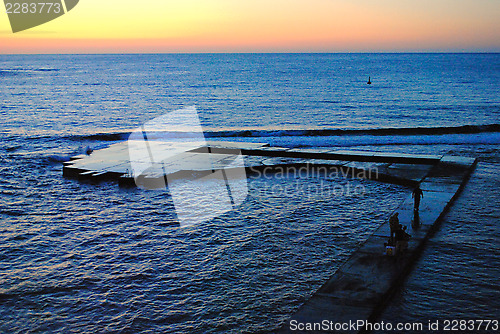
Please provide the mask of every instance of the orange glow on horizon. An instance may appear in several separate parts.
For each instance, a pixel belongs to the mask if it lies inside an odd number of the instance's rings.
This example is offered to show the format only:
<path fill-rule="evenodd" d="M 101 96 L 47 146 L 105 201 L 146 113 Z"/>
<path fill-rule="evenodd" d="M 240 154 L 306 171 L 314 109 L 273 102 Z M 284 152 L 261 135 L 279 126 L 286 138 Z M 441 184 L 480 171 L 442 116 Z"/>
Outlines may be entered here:
<path fill-rule="evenodd" d="M 417 3 L 409 0 L 383 0 L 375 2 L 368 0 L 311 0 L 307 2 L 296 0 L 276 0 L 272 2 L 260 0 L 250 2 L 239 0 L 190 0 L 174 3 L 145 0 L 138 2 L 126 0 L 82 0 L 73 10 L 60 18 L 35 28 L 14 34 L 10 30 L 8 19 L 5 13 L 0 14 L 0 53 L 93 53 L 232 52 L 325 52 L 378 51 L 500 51 L 500 2 L 496 0 L 480 0 L 473 2 L 466 0 L 423 0 Z"/>

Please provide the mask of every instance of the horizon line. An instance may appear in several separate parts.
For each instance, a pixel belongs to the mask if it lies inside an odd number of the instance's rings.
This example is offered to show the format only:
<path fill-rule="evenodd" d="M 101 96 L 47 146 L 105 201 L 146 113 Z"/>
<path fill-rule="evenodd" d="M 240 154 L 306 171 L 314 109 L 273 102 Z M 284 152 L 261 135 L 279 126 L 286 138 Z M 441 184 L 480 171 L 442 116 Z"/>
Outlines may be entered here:
<path fill-rule="evenodd" d="M 420 51 L 289 51 L 291 52 L 283 51 L 203 51 L 157 52 L 106 52 L 98 53 L 94 52 L 84 53 L 61 52 L 33 53 L 0 53 L 0 56 L 17 55 L 145 55 L 149 54 L 154 55 L 168 54 L 175 55 L 202 54 L 499 54 L 500 50 L 478 50 L 474 51 L 470 50 L 455 51 L 431 50 L 424 50 Z"/>

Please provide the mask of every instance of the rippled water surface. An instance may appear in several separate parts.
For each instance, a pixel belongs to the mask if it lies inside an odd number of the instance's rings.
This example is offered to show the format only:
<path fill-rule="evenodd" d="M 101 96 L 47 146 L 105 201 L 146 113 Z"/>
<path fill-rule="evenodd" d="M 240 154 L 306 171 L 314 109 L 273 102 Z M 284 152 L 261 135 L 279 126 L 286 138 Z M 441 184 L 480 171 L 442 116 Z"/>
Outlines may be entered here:
<path fill-rule="evenodd" d="M 324 281 L 349 254 L 398 204 L 405 192 L 401 187 L 359 180 L 304 178 L 249 179 L 249 197 L 237 210 L 206 223 L 180 229 L 175 221 L 173 206 L 165 192 L 119 189 L 115 183 L 86 184 L 60 178 L 61 169 L 58 164 L 38 165 L 36 161 L 28 178 L 21 182 L 16 177 L 21 171 L 6 166 L 1 175 L 10 181 L 3 184 L 2 223 L 0 251 L 2 255 L 1 287 L 3 329 L 13 328 L 22 330 L 27 324 L 16 319 L 27 319 L 35 329 L 65 332 L 80 327 L 91 332 L 106 330 L 149 330 L 174 333 L 195 331 L 208 332 L 221 330 L 252 331 L 270 327 L 282 320 Z M 285 187 L 303 188 L 326 181 L 329 186 L 360 186 L 366 193 L 338 195 L 332 192 L 310 193 L 284 193 Z"/>
<path fill-rule="evenodd" d="M 254 141 L 289 147 L 338 147 L 407 153 L 448 154 L 478 157 L 481 161 L 468 186 L 447 216 L 405 285 L 382 318 L 392 321 L 416 321 L 435 317 L 498 318 L 499 237 L 498 188 L 500 156 L 500 54 L 369 55 L 154 55 L 0 56 L 0 305 L 0 332 L 149 332 L 154 333 L 259 332 L 273 329 L 288 318 L 389 215 L 410 191 L 403 187 L 362 180 L 320 176 L 259 178 L 249 175 L 249 195 L 240 207 L 208 222 L 180 229 L 170 197 L 166 192 L 119 188 L 114 182 L 88 183 L 62 177 L 62 162 L 90 147 L 96 150 L 127 138 L 128 132 L 148 120 L 179 107 L 195 105 L 207 134 L 213 140 Z M 349 187 L 364 190 L 356 193 L 346 191 Z M 365 85 L 369 74 L 374 84 Z"/>

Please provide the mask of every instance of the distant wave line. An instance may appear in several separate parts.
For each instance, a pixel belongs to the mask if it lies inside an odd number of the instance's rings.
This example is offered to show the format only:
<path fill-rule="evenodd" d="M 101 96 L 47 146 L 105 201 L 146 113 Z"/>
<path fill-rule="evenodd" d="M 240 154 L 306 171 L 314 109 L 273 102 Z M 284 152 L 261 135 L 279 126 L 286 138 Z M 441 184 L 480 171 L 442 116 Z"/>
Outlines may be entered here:
<path fill-rule="evenodd" d="M 500 124 L 489 124 L 485 125 L 467 125 L 451 127 L 426 127 L 404 128 L 385 128 L 363 129 L 293 129 L 267 130 L 263 129 L 221 130 L 209 130 L 203 132 L 206 139 L 227 138 L 237 138 L 300 137 L 331 137 L 354 136 L 358 137 L 367 136 L 423 136 L 463 134 L 500 133 Z M 115 132 L 105 132 L 89 134 L 70 135 L 62 136 L 63 139 L 67 139 L 75 141 L 114 141 L 127 140 L 130 134 L 130 130 Z M 173 138 L 177 139 L 191 137 L 195 134 L 187 132 L 163 131 L 154 132 L 150 139 L 166 139 Z M 28 138 L 34 140 L 42 138 L 54 138 L 50 135 L 41 135 Z"/>
<path fill-rule="evenodd" d="M 467 125 L 451 127 L 426 127 L 404 128 L 387 128 L 365 129 L 326 129 L 282 130 L 241 130 L 219 131 L 211 131 L 205 132 L 205 137 L 209 138 L 224 137 L 266 137 L 289 136 L 309 136 L 318 137 L 322 136 L 371 135 L 381 136 L 394 135 L 433 135 L 456 134 L 474 134 L 492 132 L 500 132 L 500 124 L 491 124 L 487 125 Z"/>

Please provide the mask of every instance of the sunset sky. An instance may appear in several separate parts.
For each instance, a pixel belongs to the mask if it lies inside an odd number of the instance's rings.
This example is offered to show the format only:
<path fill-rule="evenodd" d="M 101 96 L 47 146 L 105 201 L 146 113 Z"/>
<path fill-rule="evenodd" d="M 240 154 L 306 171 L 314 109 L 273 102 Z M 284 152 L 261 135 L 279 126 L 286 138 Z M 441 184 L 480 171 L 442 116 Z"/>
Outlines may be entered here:
<path fill-rule="evenodd" d="M 144 0 L 140 1 L 124 0 L 80 0 L 79 4 L 64 16 L 37 27 L 13 35 L 3 5 L 0 17 L 0 53 L 95 53 L 154 52 L 343 52 L 400 51 L 500 51 L 500 0 L 285 0 Z"/>

